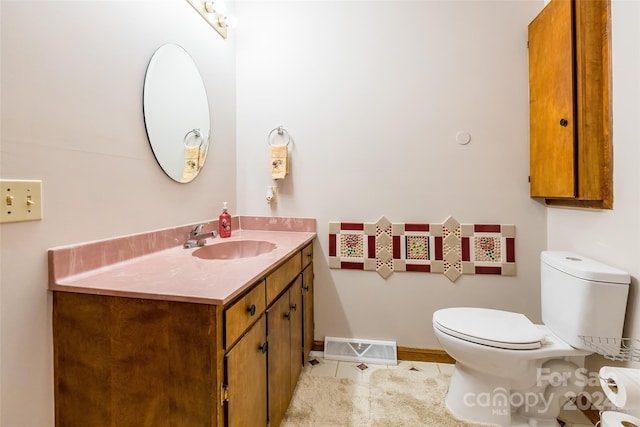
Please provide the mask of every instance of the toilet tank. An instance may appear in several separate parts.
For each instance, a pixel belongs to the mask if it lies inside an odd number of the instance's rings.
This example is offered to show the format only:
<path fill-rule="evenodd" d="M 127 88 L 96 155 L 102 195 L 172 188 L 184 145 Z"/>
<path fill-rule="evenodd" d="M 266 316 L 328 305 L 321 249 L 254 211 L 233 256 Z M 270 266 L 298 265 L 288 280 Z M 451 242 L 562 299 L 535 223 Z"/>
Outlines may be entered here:
<path fill-rule="evenodd" d="M 630 278 L 628 273 L 571 252 L 543 251 L 541 255 L 541 302 L 543 323 L 568 344 L 575 348 L 592 351 L 580 336 L 611 338 L 621 338 L 623 329 Z"/>

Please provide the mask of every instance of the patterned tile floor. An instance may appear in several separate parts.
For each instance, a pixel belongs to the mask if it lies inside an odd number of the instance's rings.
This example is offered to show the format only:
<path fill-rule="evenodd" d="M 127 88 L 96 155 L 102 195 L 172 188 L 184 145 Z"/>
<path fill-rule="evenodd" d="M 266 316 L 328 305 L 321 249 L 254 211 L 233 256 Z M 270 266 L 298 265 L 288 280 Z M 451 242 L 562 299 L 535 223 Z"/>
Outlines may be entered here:
<path fill-rule="evenodd" d="M 372 372 L 381 369 L 414 369 L 432 373 L 434 376 L 440 373 L 446 373 L 451 374 L 453 371 L 453 365 L 447 364 L 413 361 L 399 361 L 397 365 L 363 364 L 359 362 L 347 362 L 323 359 L 322 353 L 312 353 L 311 358 L 313 362 L 308 364 L 305 369 L 309 371 L 311 375 L 345 378 L 360 382 L 368 383 Z M 565 411 L 561 413 L 560 420 L 565 422 L 564 427 L 593 427 L 593 425 L 585 415 L 577 411 Z"/>

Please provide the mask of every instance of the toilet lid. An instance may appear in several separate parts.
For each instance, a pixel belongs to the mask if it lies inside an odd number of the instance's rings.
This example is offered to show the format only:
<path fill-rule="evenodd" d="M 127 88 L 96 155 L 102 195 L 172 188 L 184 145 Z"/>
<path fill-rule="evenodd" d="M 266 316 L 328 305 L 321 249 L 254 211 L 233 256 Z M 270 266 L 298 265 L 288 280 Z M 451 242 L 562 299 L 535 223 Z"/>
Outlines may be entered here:
<path fill-rule="evenodd" d="M 544 333 L 538 328 L 523 314 L 492 309 L 460 307 L 439 310 L 434 313 L 433 318 L 434 325 L 442 332 L 455 337 L 476 343 L 506 349 L 523 350 L 541 348 L 541 342 L 544 338 Z"/>

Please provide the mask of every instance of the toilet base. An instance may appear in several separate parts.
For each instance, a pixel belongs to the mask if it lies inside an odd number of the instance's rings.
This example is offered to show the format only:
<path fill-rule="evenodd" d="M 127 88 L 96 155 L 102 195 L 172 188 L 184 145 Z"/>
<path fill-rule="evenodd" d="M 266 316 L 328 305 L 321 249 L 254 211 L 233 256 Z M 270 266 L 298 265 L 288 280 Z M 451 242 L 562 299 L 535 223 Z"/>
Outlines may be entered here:
<path fill-rule="evenodd" d="M 555 418 L 547 419 L 529 419 L 516 411 L 528 403 L 536 396 L 521 392 L 512 394 L 512 385 L 511 380 L 473 370 L 463 365 L 456 363 L 445 402 L 448 409 L 459 419 L 471 422 L 493 424 L 505 427 L 561 427 Z"/>
<path fill-rule="evenodd" d="M 466 421 L 482 423 L 495 424 L 502 426 L 511 426 L 511 410 L 509 400 L 510 385 L 508 380 L 471 370 L 460 363 L 456 363 L 445 402 L 448 409 L 457 417 Z"/>

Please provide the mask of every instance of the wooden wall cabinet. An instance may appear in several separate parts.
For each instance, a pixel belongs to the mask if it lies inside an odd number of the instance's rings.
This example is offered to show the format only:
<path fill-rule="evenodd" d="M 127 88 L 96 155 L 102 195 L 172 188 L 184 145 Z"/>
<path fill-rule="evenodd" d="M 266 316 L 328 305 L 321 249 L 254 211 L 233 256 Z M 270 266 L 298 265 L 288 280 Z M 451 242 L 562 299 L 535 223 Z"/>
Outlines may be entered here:
<path fill-rule="evenodd" d="M 610 0 L 552 0 L 529 25 L 530 149 L 530 196 L 544 199 L 549 205 L 557 205 L 611 209 L 613 203 L 610 78 Z"/>
<path fill-rule="evenodd" d="M 313 297 L 309 284 L 313 276 L 312 243 L 310 243 L 225 306 L 65 292 L 54 292 L 53 322 L 56 425 L 61 427 L 112 426 L 124 427 L 263 426 L 277 427 L 285 414 L 310 347 L 304 348 L 303 337 L 313 342 Z"/>

